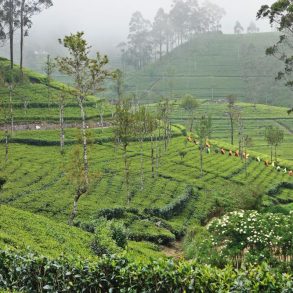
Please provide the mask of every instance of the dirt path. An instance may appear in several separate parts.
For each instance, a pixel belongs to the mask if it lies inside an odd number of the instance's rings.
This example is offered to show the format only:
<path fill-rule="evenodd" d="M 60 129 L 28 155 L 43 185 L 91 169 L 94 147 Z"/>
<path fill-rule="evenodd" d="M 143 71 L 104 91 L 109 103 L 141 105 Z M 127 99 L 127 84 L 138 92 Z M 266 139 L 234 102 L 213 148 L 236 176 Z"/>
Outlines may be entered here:
<path fill-rule="evenodd" d="M 163 253 L 168 257 L 172 257 L 178 259 L 180 259 L 184 257 L 182 245 L 182 242 L 180 241 L 175 241 L 177 242 L 173 242 L 170 246 L 162 246 L 161 248 Z"/>
<path fill-rule="evenodd" d="M 14 124 L 14 128 L 13 126 L 14 131 L 34 130 L 55 130 L 60 128 L 60 125 L 56 123 L 29 123 L 25 124 Z M 110 126 L 109 123 L 105 122 L 102 126 L 101 123 L 89 123 L 87 124 L 88 128 L 106 128 Z M 80 128 L 80 123 L 68 123 L 64 125 L 64 128 Z M 0 125 L 0 130 L 5 130 L 5 125 Z M 9 130 L 11 126 L 9 123 Z"/>

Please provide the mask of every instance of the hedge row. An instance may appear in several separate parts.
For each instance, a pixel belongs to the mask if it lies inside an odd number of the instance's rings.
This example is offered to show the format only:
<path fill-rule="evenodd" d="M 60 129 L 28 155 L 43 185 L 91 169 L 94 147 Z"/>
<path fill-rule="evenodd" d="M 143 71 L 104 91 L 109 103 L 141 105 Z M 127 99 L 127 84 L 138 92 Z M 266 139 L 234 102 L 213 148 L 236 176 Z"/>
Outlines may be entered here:
<path fill-rule="evenodd" d="M 192 187 L 188 187 L 185 194 L 184 194 L 171 203 L 161 208 L 157 208 L 149 209 L 148 208 L 144 209 L 144 212 L 152 216 L 160 217 L 165 219 L 169 219 L 178 214 L 179 214 L 186 205 L 191 197 L 196 195 Z"/>
<path fill-rule="evenodd" d="M 269 196 L 275 196 L 279 194 L 283 188 L 292 189 L 293 191 L 293 183 L 283 182 L 280 183 L 270 190 L 268 193 Z"/>
<path fill-rule="evenodd" d="M 60 141 L 54 141 L 37 139 L 23 138 L 9 138 L 9 143 L 23 144 L 35 146 L 58 146 L 60 145 Z M 95 145 L 96 144 L 100 144 L 114 142 L 114 137 L 108 137 L 106 138 L 99 138 L 94 140 Z M 64 142 L 67 145 L 73 145 L 78 143 L 77 140 L 68 140 Z M 181 134 L 180 133 L 176 133 L 171 136 L 174 137 L 172 138 L 181 136 Z M 145 137 L 145 142 L 147 142 L 151 141 L 151 137 L 147 137 L 146 139 Z M 133 142 L 137 142 L 137 138 L 134 138 L 130 140 Z M 1 141 L 0 139 L 0 143 L 5 143 L 5 140 L 2 139 Z M 159 136 L 158 140 L 163 140 L 164 138 Z"/>
<path fill-rule="evenodd" d="M 0 251 L 0 288 L 8 290 L 18 290 L 22 292 L 155 292 L 251 292 L 292 292 L 293 284 L 292 275 L 272 271 L 269 267 L 264 264 L 256 267 L 251 267 L 246 270 L 235 270 L 230 267 L 219 269 L 204 265 L 182 261 L 164 260 L 152 261 L 146 264 L 131 262 L 123 258 L 115 257 L 103 257 L 94 262 L 84 262 L 80 260 L 71 261 L 64 258 L 53 260 L 31 254 L 19 255 L 13 252 Z"/>

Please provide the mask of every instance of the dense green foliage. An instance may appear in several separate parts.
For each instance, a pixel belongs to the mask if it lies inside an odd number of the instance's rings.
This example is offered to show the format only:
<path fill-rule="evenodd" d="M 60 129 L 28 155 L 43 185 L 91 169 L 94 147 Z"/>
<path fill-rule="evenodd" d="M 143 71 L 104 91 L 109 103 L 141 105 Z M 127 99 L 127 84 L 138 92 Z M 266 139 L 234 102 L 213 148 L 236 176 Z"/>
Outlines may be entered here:
<path fill-rule="evenodd" d="M 239 267 L 244 264 L 253 264 L 265 262 L 274 267 L 285 268 L 292 271 L 293 239 L 293 215 L 292 211 L 288 214 L 259 213 L 255 211 L 240 211 L 230 212 L 220 219 L 216 218 L 211 221 L 206 228 L 199 228 L 191 229 L 188 234 L 185 245 L 186 254 L 190 258 L 194 258 L 204 263 L 208 263 L 221 266 L 229 264 Z"/>
<path fill-rule="evenodd" d="M 89 257 L 94 255 L 90 246 L 93 236 L 89 233 L 80 230 L 80 229 L 68 227 L 67 225 L 54 221 L 42 216 L 36 215 L 7 206 L 1 205 L 0 208 L 0 246 L 2 249 L 7 248 L 12 248 L 18 250 L 24 250 L 29 249 L 33 251 L 47 256 L 58 257 L 63 254 L 68 255 L 73 255 L 85 257 Z"/>
<path fill-rule="evenodd" d="M 126 210 L 127 194 L 123 177 L 123 166 L 122 151 L 113 144 L 113 133 L 110 128 L 103 132 L 99 130 L 94 131 L 93 135 L 98 142 L 101 138 L 100 143 L 91 145 L 89 152 L 89 164 L 91 172 L 101 172 L 100 180 L 92 182 L 88 194 L 80 201 L 79 212 L 76 224 L 88 223 L 103 216 L 109 219 L 114 219 L 124 222 L 129 231 L 129 238 L 135 240 L 150 240 L 156 243 L 168 243 L 180 235 L 189 226 L 193 223 L 207 223 L 211 217 L 236 209 L 254 209 L 260 207 L 260 199 L 263 198 L 262 205 L 270 209 L 277 207 L 287 210 L 292 209 L 292 177 L 256 161 L 255 157 L 259 155 L 252 152 L 247 164 L 247 177 L 244 168 L 244 163 L 238 158 L 215 153 L 217 149 L 223 146 L 228 149 L 230 145 L 226 145 L 219 141 L 212 141 L 211 155 L 204 153 L 204 178 L 200 178 L 199 157 L 198 147 L 192 143 L 187 143 L 186 137 L 181 134 L 180 128 L 173 127 L 173 132 L 178 135 L 171 140 L 168 150 L 164 152 L 164 142 L 159 140 L 158 145 L 161 154 L 157 177 L 151 178 L 151 159 L 150 142 L 146 141 L 143 146 L 144 169 L 145 179 L 143 189 L 141 186 L 140 173 L 140 143 L 133 141 L 129 147 L 129 160 L 131 164 L 130 175 L 130 190 L 133 198 Z M 71 158 L 71 151 L 74 146 L 68 145 L 65 150 L 65 156 L 60 156 L 57 146 L 34 146 L 23 144 L 10 144 L 11 157 L 7 165 L 2 164 L 0 176 L 6 180 L 1 191 L 0 202 L 46 216 L 57 221 L 67 222 L 67 218 L 71 207 L 75 188 L 70 184 L 66 175 Z M 38 137 L 39 135 L 46 139 L 46 132 L 31 131 L 21 134 Z M 190 196 L 185 196 L 186 186 L 192 186 L 195 193 Z M 58 137 L 58 132 L 51 131 L 48 135 L 49 140 Z M 282 166 L 290 168 L 290 163 L 282 159 Z M 186 155 L 182 159 L 178 154 L 179 150 L 185 151 Z M 0 155 L 3 155 L 4 148 L 2 146 Z M 288 183 L 281 186 L 281 182 Z"/>
<path fill-rule="evenodd" d="M 249 267 L 245 270 L 236 271 L 229 267 L 222 270 L 194 263 L 167 261 L 153 261 L 148 264 L 133 262 L 129 263 L 126 259 L 114 257 L 104 257 L 95 262 L 70 261 L 65 258 L 51 261 L 46 258 L 31 255 L 18 255 L 14 253 L 0 251 L 0 287 L 7 289 L 20 290 L 27 292 L 60 292 L 64 291 L 77 292 L 125 292 L 237 292 L 289 292 L 292 288 L 292 275 L 275 272 L 265 265 L 257 267 Z"/>

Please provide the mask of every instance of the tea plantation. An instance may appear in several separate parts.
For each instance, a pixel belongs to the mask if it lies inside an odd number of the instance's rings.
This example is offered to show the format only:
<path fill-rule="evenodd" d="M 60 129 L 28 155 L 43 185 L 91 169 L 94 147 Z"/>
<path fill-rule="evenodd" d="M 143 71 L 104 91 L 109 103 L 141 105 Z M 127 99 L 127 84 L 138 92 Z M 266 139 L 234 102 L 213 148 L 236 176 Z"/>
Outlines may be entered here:
<path fill-rule="evenodd" d="M 180 108 L 180 99 L 172 99 L 170 137 L 166 146 L 161 127 L 145 137 L 142 144 L 136 136 L 132 136 L 127 147 L 128 166 L 130 182 L 127 187 L 124 170 L 125 166 L 123 149 L 115 140 L 115 131 L 111 125 L 114 106 L 107 103 L 103 112 L 107 123 L 104 128 L 98 127 L 100 98 L 88 97 L 86 102 L 89 170 L 90 180 L 88 191 L 79 199 L 77 216 L 72 227 L 67 225 L 76 189 L 72 179 L 72 163 L 81 144 L 79 107 L 72 97 L 70 88 L 55 81 L 49 86 L 53 100 L 48 99 L 48 87 L 42 76 L 26 70 L 26 81 L 17 85 L 13 91 L 13 131 L 9 131 L 8 149 L 5 148 L 4 116 L 1 116 L 0 173 L 0 268 L 0 287 L 11 291 L 16 290 L 27 292 L 120 292 L 167 292 L 167 287 L 173 292 L 212 292 L 216 290 L 239 292 L 249 292 L 266 290 L 290 292 L 292 285 L 292 276 L 287 265 L 281 271 L 275 271 L 265 264 L 251 267 L 247 266 L 240 270 L 222 265 L 217 268 L 193 261 L 177 260 L 187 255 L 182 244 L 185 236 L 193 229 L 205 229 L 212 219 L 237 210 L 257 210 L 261 212 L 289 214 L 293 209 L 293 177 L 288 172 L 293 169 L 292 136 L 293 120 L 286 112 L 287 108 L 267 106 L 259 104 L 237 103 L 237 107 L 241 109 L 246 133 L 253 137 L 253 143 L 248 149 L 250 156 L 246 161 L 234 155 L 238 147 L 229 144 L 229 122 L 226 114 L 227 103 L 201 99 L 195 116 L 197 120 L 203 113 L 212 114 L 213 130 L 212 137 L 208 141 L 211 150 L 203 152 L 203 177 L 200 173 L 200 153 L 198 144 L 188 141 L 188 115 Z M 269 159 L 269 149 L 264 139 L 264 128 L 271 124 L 280 126 L 285 132 L 285 139 L 278 149 L 280 171 L 264 162 Z M 58 97 L 64 93 L 69 99 L 65 107 L 65 149 L 61 155 L 59 145 L 60 132 L 57 124 L 59 120 Z M 11 106 L 8 87 L 4 84 L 0 89 L 3 105 Z M 146 105 L 151 114 L 157 111 L 158 103 Z M 5 69 L 7 61 L 3 59 L 0 66 Z M 124 238 L 128 238 L 125 245 L 118 246 Z M 8 160 L 4 159 L 7 150 Z M 231 149 L 233 156 L 227 154 Z M 154 163 L 153 150 L 156 154 Z M 100 256 L 106 251 L 107 256 Z M 221 149 L 227 151 L 223 155 Z"/>
<path fill-rule="evenodd" d="M 284 87 L 283 83 L 275 80 L 276 72 L 282 69 L 283 64 L 272 57 L 265 54 L 266 49 L 276 43 L 278 39 L 278 33 L 266 33 L 234 35 L 215 33 L 199 35 L 188 42 L 178 47 L 160 60 L 138 72 L 126 71 L 127 78 L 126 83 L 128 92 L 136 93 L 142 101 L 149 102 L 156 101 L 158 96 L 166 96 L 179 97 L 186 94 L 191 94 L 201 99 L 213 99 L 224 98 L 229 95 L 236 95 L 243 101 L 253 103 L 257 103 L 286 106 L 292 106 L 292 96 L 289 88 Z"/>

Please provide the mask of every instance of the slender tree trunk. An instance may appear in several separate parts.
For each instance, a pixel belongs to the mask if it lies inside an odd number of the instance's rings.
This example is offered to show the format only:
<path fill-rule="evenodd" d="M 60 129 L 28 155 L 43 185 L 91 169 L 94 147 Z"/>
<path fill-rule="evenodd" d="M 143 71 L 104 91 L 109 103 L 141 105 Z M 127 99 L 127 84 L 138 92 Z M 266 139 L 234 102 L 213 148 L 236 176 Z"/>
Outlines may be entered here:
<path fill-rule="evenodd" d="M 152 178 L 155 178 L 155 165 L 154 150 L 153 140 L 153 136 L 151 133 L 151 166 Z"/>
<path fill-rule="evenodd" d="M 191 120 L 190 127 L 190 132 L 192 132 L 193 131 L 193 127 L 194 121 L 193 113 L 191 113 L 190 122 Z"/>
<path fill-rule="evenodd" d="M 201 143 L 200 148 L 200 172 L 202 178 L 203 176 L 203 146 Z"/>
<path fill-rule="evenodd" d="M 71 213 L 69 218 L 68 223 L 69 226 L 73 226 L 74 222 L 75 217 L 76 218 L 78 211 L 78 202 L 82 194 L 80 190 L 79 189 L 76 193 L 75 197 L 74 198 L 73 209 Z"/>
<path fill-rule="evenodd" d="M 277 162 L 277 145 L 275 145 L 275 162 Z"/>
<path fill-rule="evenodd" d="M 9 144 L 8 136 L 9 134 L 7 125 L 6 124 L 5 131 L 5 161 L 7 164 L 8 159 L 9 147 L 8 143 Z"/>
<path fill-rule="evenodd" d="M 25 0 L 22 0 L 21 7 L 21 13 L 20 18 L 21 22 L 20 27 L 21 30 L 20 35 L 20 65 L 21 77 L 23 77 L 23 58 L 24 40 L 24 12 Z"/>
<path fill-rule="evenodd" d="M 14 65 L 14 32 L 13 19 L 10 20 L 9 30 L 9 34 L 10 48 L 10 68 L 13 69 Z M 13 17 L 12 15 L 11 17 Z"/>
<path fill-rule="evenodd" d="M 232 115 L 230 115 L 230 119 L 231 131 L 231 144 L 234 145 L 234 123 Z"/>
<path fill-rule="evenodd" d="M 140 170 L 141 184 L 141 188 L 143 191 L 144 187 L 144 168 L 143 153 L 143 142 L 144 142 L 143 138 L 141 138 L 140 143 Z"/>
<path fill-rule="evenodd" d="M 11 83 L 9 86 L 9 96 L 10 110 L 10 114 L 11 130 L 11 135 L 13 134 L 14 128 L 14 124 L 13 109 L 12 99 L 13 95 L 13 89 Z"/>
<path fill-rule="evenodd" d="M 60 102 L 60 151 L 62 155 L 64 152 L 64 142 L 65 138 L 64 127 L 64 97 L 62 94 Z"/>
<path fill-rule="evenodd" d="M 100 113 L 100 125 L 101 123 L 102 133 L 104 130 L 104 126 L 103 113 Z"/>
<path fill-rule="evenodd" d="M 83 154 L 84 170 L 85 182 L 87 186 L 89 184 L 88 173 L 89 173 L 87 149 L 87 135 L 86 131 L 87 131 L 86 127 L 86 123 L 85 114 L 83 103 L 83 97 L 79 97 L 79 104 L 81 113 L 82 125 L 82 132 L 83 150 Z"/>
<path fill-rule="evenodd" d="M 167 150 L 167 140 L 168 138 L 167 139 L 168 135 L 167 137 L 168 128 L 167 123 L 168 122 L 164 121 L 164 148 L 166 152 Z"/>
<path fill-rule="evenodd" d="M 271 163 L 273 160 L 273 145 L 271 145 Z"/>
<path fill-rule="evenodd" d="M 131 196 L 129 186 L 129 168 L 127 152 L 127 145 L 125 144 L 123 145 L 124 159 L 124 166 L 125 178 L 125 182 L 127 194 L 127 204 L 129 205 L 131 201 Z"/>

